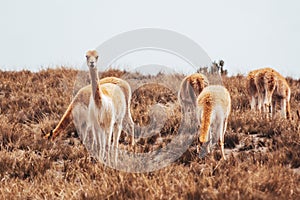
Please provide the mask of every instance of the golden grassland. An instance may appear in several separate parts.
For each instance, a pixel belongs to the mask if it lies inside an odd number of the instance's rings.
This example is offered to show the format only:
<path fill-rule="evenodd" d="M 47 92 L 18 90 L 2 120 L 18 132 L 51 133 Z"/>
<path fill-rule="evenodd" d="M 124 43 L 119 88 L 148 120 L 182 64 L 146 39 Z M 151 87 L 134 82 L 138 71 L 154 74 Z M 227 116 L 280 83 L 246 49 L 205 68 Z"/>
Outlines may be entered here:
<path fill-rule="evenodd" d="M 78 135 L 72 126 L 61 136 L 54 141 L 43 140 L 43 133 L 52 130 L 62 116 L 78 87 L 74 82 L 79 72 L 75 70 L 64 68 L 43 70 L 37 73 L 27 71 L 15 72 L 0 72 L 0 199 L 300 199 L 300 122 L 295 110 L 300 109 L 300 80 L 295 80 L 288 78 L 292 93 L 291 100 L 292 120 L 287 120 L 276 117 L 272 120 L 265 120 L 259 115 L 250 111 L 245 86 L 245 78 L 241 75 L 230 77 L 223 77 L 223 82 L 230 92 L 232 100 L 232 109 L 225 138 L 226 161 L 222 160 L 219 148 L 215 148 L 213 152 L 204 158 L 199 158 L 196 152 L 196 140 L 178 160 L 167 167 L 153 172 L 143 173 L 128 173 L 109 168 L 90 156 L 78 137 Z M 134 120 L 138 124 L 148 123 L 147 108 L 140 105 L 158 102 L 165 106 L 170 102 L 176 102 L 176 93 L 168 90 L 153 87 L 149 86 L 134 90 L 131 108 Z M 174 108 L 178 110 L 170 116 L 164 129 L 159 137 L 164 137 L 176 132 L 177 124 L 180 119 L 180 109 Z M 145 141 L 138 141 L 134 150 L 144 152 L 149 151 L 160 142 L 155 136 Z M 112 70 L 101 75 L 121 77 L 126 73 Z M 130 74 L 131 79 L 141 80 L 141 76 L 137 74 Z M 126 144 L 126 137 L 121 139 L 124 147 Z M 157 76 L 152 79 L 159 81 L 162 77 Z M 178 85 L 171 78 L 169 83 Z M 80 77 L 88 80 L 88 75 Z"/>

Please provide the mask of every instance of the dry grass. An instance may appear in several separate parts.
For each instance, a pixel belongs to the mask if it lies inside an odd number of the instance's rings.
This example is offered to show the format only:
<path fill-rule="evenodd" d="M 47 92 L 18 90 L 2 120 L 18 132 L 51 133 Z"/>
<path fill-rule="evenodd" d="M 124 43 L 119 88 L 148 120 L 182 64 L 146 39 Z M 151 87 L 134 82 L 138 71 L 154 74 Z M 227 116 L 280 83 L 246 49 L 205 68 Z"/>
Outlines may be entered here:
<path fill-rule="evenodd" d="M 74 80 L 78 72 L 70 69 L 61 68 L 54 70 L 45 70 L 38 73 L 32 73 L 27 71 L 17 72 L 0 72 L 0 183 L 0 199 L 151 199 L 300 199 L 300 124 L 296 112 L 300 104 L 300 80 L 287 79 L 292 89 L 291 103 L 293 120 L 289 121 L 279 118 L 269 121 L 264 121 L 259 115 L 250 112 L 249 105 L 245 89 L 245 80 L 244 76 L 224 77 L 223 81 L 232 96 L 232 112 L 229 119 L 228 130 L 225 136 L 225 146 L 227 161 L 220 160 L 221 154 L 218 148 L 211 154 L 202 159 L 198 158 L 194 144 L 179 160 L 167 167 L 157 171 L 146 173 L 130 173 L 122 172 L 106 167 L 92 158 L 81 143 L 74 128 L 70 127 L 66 134 L 58 138 L 55 142 L 44 140 L 41 133 L 54 128 L 70 102 L 73 94 Z M 159 97 L 147 92 L 148 88 L 141 88 L 134 97 L 133 102 L 144 101 L 151 97 L 147 103 L 159 102 L 164 105 L 168 102 L 176 101 L 176 96 L 170 92 L 166 101 L 160 101 L 163 96 Z M 180 119 L 180 112 L 176 112 L 176 116 L 171 116 L 162 135 L 169 138 L 177 129 L 175 121 Z M 133 113 L 136 123 L 147 123 L 148 117 Z M 158 142 L 147 142 L 140 141 L 136 144 L 148 150 Z M 131 74 L 126 76 L 132 80 L 142 81 L 141 75 Z M 107 75 L 123 76 L 126 72 L 108 72 Z M 147 109 L 136 106 L 137 110 L 147 113 Z M 144 94 L 145 100 L 138 99 L 138 94 Z M 170 81 L 176 89 L 177 82 Z M 151 77 L 159 81 L 160 77 Z"/>

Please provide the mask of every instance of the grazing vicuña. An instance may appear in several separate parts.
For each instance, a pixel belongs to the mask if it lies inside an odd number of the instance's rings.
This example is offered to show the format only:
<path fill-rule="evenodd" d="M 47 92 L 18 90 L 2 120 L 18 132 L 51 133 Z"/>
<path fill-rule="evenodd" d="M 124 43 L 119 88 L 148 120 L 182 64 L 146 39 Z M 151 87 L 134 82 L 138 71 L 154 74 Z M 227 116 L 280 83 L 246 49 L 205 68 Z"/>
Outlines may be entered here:
<path fill-rule="evenodd" d="M 230 95 L 226 88 L 222 86 L 218 85 L 212 85 L 204 88 L 200 94 L 197 99 L 197 117 L 200 124 L 199 137 L 200 143 L 206 146 L 206 151 L 209 152 L 212 145 L 219 140 L 220 145 L 223 159 L 225 159 L 224 148 L 224 137 L 227 125 L 228 118 L 231 110 L 231 100 Z"/>
<path fill-rule="evenodd" d="M 263 68 L 261 69 L 254 70 L 249 73 L 247 77 L 247 88 L 249 95 L 251 107 L 251 110 L 253 110 L 257 107 L 260 112 L 262 108 L 265 113 L 266 112 L 275 114 L 276 106 L 276 102 L 280 102 L 281 109 L 281 113 L 282 117 L 286 117 L 289 118 L 290 114 L 290 88 L 287 82 L 283 76 L 275 70 L 271 68 Z"/>
<path fill-rule="evenodd" d="M 200 73 L 197 73 L 187 76 L 182 80 L 178 94 L 178 100 L 180 104 L 184 107 L 186 105 L 192 105 L 196 106 L 196 101 L 197 97 L 205 87 L 209 85 L 209 82 L 206 76 Z"/>
<path fill-rule="evenodd" d="M 280 102 L 281 112 L 281 116 L 285 118 L 290 118 L 290 104 L 291 90 L 286 80 L 282 75 L 275 71 L 276 72 L 274 72 L 277 78 L 277 82 L 276 87 L 273 94 L 273 104 L 274 112 L 272 113 L 275 113 L 276 105 L 277 102 Z"/>
<path fill-rule="evenodd" d="M 258 70 L 258 71 L 255 76 L 255 82 L 258 92 L 258 106 L 259 110 L 263 109 L 263 112 L 267 112 L 272 113 L 272 96 L 274 92 L 277 82 L 276 78 L 277 78 L 274 72 L 275 72 L 273 69 L 269 68 L 265 68 Z"/>
<path fill-rule="evenodd" d="M 258 105 L 258 90 L 255 81 L 255 77 L 256 73 L 260 70 L 254 70 L 250 72 L 249 72 L 247 76 L 247 89 L 249 97 L 250 104 L 251 108 L 251 110 L 256 110 Z"/>

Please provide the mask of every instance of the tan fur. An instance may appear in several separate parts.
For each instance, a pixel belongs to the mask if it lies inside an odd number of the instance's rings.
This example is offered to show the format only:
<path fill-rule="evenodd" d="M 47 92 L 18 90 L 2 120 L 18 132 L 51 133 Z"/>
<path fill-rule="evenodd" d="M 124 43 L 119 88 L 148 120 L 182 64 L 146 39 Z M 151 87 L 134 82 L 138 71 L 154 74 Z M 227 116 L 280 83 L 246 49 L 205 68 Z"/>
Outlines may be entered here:
<path fill-rule="evenodd" d="M 214 101 L 211 93 L 210 93 L 207 92 L 203 93 L 199 99 L 198 103 L 199 107 L 203 106 L 203 111 L 201 121 L 200 131 L 199 133 L 200 137 L 199 138 L 201 143 L 209 141 L 208 140 L 208 131 L 210 127 L 211 122 L 211 118 L 213 107 L 212 105 L 213 101 Z"/>
<path fill-rule="evenodd" d="M 89 66 L 89 62 L 93 59 L 91 58 L 95 58 L 97 61 L 98 57 L 98 52 L 95 50 L 90 50 L 86 52 L 86 56 L 88 64 Z"/>
<path fill-rule="evenodd" d="M 290 89 L 284 77 L 275 70 L 271 68 L 264 68 L 260 69 L 254 70 L 248 74 L 247 79 L 247 88 L 249 93 L 251 108 L 252 110 L 255 109 L 255 105 L 258 104 L 258 111 L 262 108 L 264 112 L 275 113 L 276 106 L 276 102 L 280 101 L 281 107 L 281 112 L 283 117 L 288 117 L 289 119 L 290 113 Z M 274 97 L 273 104 L 271 102 Z"/>
<path fill-rule="evenodd" d="M 276 78 L 276 76 L 273 69 L 269 68 L 265 68 L 258 70 L 258 71 L 255 75 L 255 82 L 258 92 L 258 106 L 259 110 L 263 109 L 264 112 L 268 112 L 271 113 L 272 111 L 272 96 L 275 89 L 277 83 Z"/>
<path fill-rule="evenodd" d="M 178 99 L 181 105 L 186 105 L 188 104 L 196 106 L 196 101 L 197 97 L 205 87 L 209 85 L 209 82 L 206 76 L 200 73 L 196 73 L 185 77 L 182 81 L 180 87 L 178 95 Z"/>
<path fill-rule="evenodd" d="M 117 161 L 118 152 L 119 140 L 121 133 L 122 128 L 122 124 L 126 111 L 128 107 L 124 94 L 122 90 L 118 85 L 110 83 L 99 84 L 97 66 L 96 67 L 98 56 L 97 51 L 93 50 L 86 53 L 87 63 L 90 72 L 92 92 L 88 109 L 88 129 L 91 130 L 94 137 L 94 142 L 96 145 L 96 151 L 102 152 L 102 158 L 103 160 L 106 153 L 106 158 L 110 161 L 111 140 L 113 135 L 113 145 L 115 153 L 115 165 Z M 108 146 L 108 151 L 106 151 L 106 142 Z"/>
<path fill-rule="evenodd" d="M 277 84 L 275 90 L 273 94 L 273 102 L 274 112 L 272 113 L 275 113 L 276 103 L 279 102 L 280 102 L 281 112 L 282 117 L 290 119 L 291 116 L 290 111 L 290 104 L 291 90 L 286 80 L 282 75 L 275 71 L 276 72 L 274 72 L 277 78 Z"/>
<path fill-rule="evenodd" d="M 90 75 L 96 77 L 96 81 L 92 81 L 92 83 L 96 83 L 96 87 L 92 85 L 85 86 L 84 88 L 80 89 L 55 129 L 45 136 L 47 138 L 55 138 L 67 127 L 72 123 L 74 118 L 72 114 L 73 109 L 78 105 L 82 104 L 86 107 L 89 107 L 89 120 L 90 127 L 96 120 L 99 126 L 108 132 L 111 132 L 106 129 L 114 129 L 114 135 L 113 146 L 115 143 L 118 147 L 118 142 L 122 126 L 121 124 L 124 118 L 123 114 L 121 110 L 125 108 L 125 116 L 130 127 L 130 131 L 132 135 L 132 146 L 134 143 L 134 124 L 131 115 L 130 111 L 131 93 L 131 89 L 128 83 L 121 79 L 114 77 L 109 77 L 102 79 L 98 82 L 98 75 L 97 70 Z M 96 63 L 98 58 L 98 54 L 93 51 L 88 51 L 86 55 L 87 59 L 87 64 L 93 68 Z M 101 109 L 103 103 L 102 98 L 104 96 L 104 100 L 109 102 L 105 106 L 113 105 L 114 109 L 111 108 Z M 104 113 L 96 117 L 95 121 L 91 123 L 92 119 L 91 115 L 96 115 L 100 112 Z M 111 120 L 116 120 L 112 127 L 108 127 Z M 107 141 L 110 141 L 110 137 L 111 133 L 107 133 L 109 137 Z M 99 91 L 97 95 L 97 92 L 93 92 L 93 88 Z M 94 103 L 94 107 L 91 103 L 92 100 Z M 123 103 L 123 97 L 125 100 Z"/>
<path fill-rule="evenodd" d="M 207 150 L 209 153 L 209 144 L 213 144 L 215 140 L 219 140 L 220 145 L 223 159 L 225 159 L 224 148 L 224 137 L 227 126 L 227 122 L 231 109 L 231 100 L 230 95 L 226 88 L 222 86 L 218 85 L 212 85 L 204 88 L 200 94 L 197 99 L 197 117 L 200 124 L 199 139 L 201 143 L 206 143 Z"/>
<path fill-rule="evenodd" d="M 250 72 L 249 73 L 247 77 L 247 87 L 249 98 L 250 104 L 251 106 L 251 110 L 256 110 L 257 105 L 258 101 L 258 91 L 255 81 L 255 76 L 258 71 L 259 70 L 255 70 Z"/>
<path fill-rule="evenodd" d="M 264 68 L 260 69 L 254 70 L 250 72 L 249 73 L 247 77 L 247 88 L 249 96 L 251 108 L 251 110 L 255 110 L 257 108 L 260 112 L 262 108 L 265 112 L 272 109 L 271 105 L 272 95 L 275 89 L 276 85 L 276 77 L 274 73 L 274 70 L 270 68 Z"/>
<path fill-rule="evenodd" d="M 68 107 L 66 111 L 61 119 L 55 128 L 49 133 L 44 137 L 46 138 L 50 138 L 54 139 L 62 133 L 69 126 L 74 126 L 72 112 L 74 108 L 78 105 L 82 104 L 87 107 L 89 104 L 92 91 L 91 84 L 80 89 Z M 110 83 L 118 85 L 123 91 L 127 103 L 126 106 L 128 106 L 127 111 L 125 115 L 126 122 L 130 127 L 129 131 L 130 131 L 132 135 L 132 139 L 131 140 L 133 146 L 134 144 L 134 123 L 132 119 L 130 111 L 131 93 L 131 89 L 129 85 L 126 81 L 119 78 L 113 77 L 107 77 L 100 80 L 99 83 L 100 84 Z"/>
<path fill-rule="evenodd" d="M 101 79 L 99 83 L 100 84 L 110 83 L 118 85 L 122 90 L 125 96 L 126 104 L 125 122 L 124 125 L 128 125 L 129 127 L 129 131 L 131 135 L 131 145 L 134 145 L 135 142 L 134 137 L 134 124 L 130 110 L 131 98 L 132 97 L 131 90 L 130 86 L 127 81 L 123 80 L 119 78 L 113 77 L 107 77 L 102 79 Z"/>

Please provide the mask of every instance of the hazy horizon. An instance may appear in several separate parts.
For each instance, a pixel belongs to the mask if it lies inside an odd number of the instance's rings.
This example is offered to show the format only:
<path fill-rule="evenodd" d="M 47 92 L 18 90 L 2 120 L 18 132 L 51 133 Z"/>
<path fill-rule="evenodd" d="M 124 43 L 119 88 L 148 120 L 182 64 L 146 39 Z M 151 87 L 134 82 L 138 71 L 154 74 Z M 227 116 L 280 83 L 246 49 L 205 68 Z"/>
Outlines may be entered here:
<path fill-rule="evenodd" d="M 300 71 L 297 66 L 297 54 L 300 50 L 300 19 L 298 12 L 300 8 L 300 1 L 290 1 L 286 2 L 274 0 L 244 2 L 231 0 L 227 1 L 194 1 L 188 2 L 167 0 L 163 1 L 140 2 L 136 0 L 123 2 L 113 1 L 96 1 L 92 0 L 82 1 L 60 0 L 46 1 L 31 0 L 23 1 L 14 0 L 8 1 L 0 0 L 0 45 L 0 70 L 19 70 L 26 69 L 34 71 L 61 66 L 78 68 L 84 63 L 86 50 L 95 48 L 107 40 L 116 35 L 124 32 L 142 28 L 157 28 L 171 30 L 184 35 L 196 42 L 204 49 L 212 61 L 224 60 L 226 69 L 232 74 L 245 74 L 251 70 L 263 67 L 272 67 L 284 75 L 300 79 Z M 164 64 L 178 66 L 180 62 L 170 61 L 159 56 L 145 64 L 139 60 L 125 60 L 123 64 L 143 65 L 151 63 Z"/>

